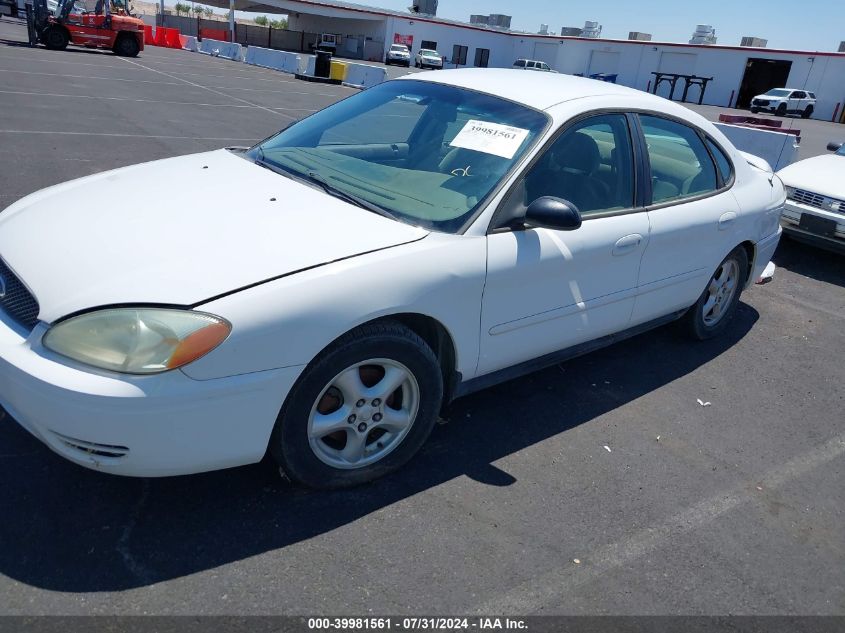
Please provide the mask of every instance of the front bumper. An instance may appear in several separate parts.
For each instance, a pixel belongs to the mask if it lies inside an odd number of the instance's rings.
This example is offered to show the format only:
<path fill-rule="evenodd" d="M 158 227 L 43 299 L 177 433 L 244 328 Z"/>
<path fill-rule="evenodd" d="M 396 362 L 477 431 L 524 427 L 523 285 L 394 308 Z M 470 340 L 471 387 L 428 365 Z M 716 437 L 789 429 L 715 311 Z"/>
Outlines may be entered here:
<path fill-rule="evenodd" d="M 828 211 L 787 199 L 781 218 L 781 224 L 785 233 L 798 240 L 819 247 L 838 252 L 845 252 L 845 214 Z M 821 235 L 801 227 L 801 217 L 806 214 L 832 221 L 836 223 L 835 232 L 831 235 Z"/>
<path fill-rule="evenodd" d="M 0 404 L 17 422 L 58 454 L 82 466 L 115 474 L 134 476 L 168 476 L 208 471 L 261 461 L 281 405 L 302 368 L 293 367 L 210 380 L 194 380 L 178 370 L 151 376 L 128 376 L 76 366 L 62 361 L 39 343 L 46 327 L 41 324 L 28 336 L 0 312 Z"/>

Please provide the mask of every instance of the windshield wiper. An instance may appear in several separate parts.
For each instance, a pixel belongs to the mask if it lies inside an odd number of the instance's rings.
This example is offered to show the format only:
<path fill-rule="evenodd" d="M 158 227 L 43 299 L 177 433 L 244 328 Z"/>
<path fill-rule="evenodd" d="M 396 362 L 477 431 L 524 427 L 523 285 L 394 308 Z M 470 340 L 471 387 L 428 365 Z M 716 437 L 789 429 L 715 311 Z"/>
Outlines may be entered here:
<path fill-rule="evenodd" d="M 340 189 L 333 185 L 320 173 L 312 170 L 306 173 L 309 180 L 321 186 L 326 193 L 360 207 L 393 220 L 398 221 L 400 220 L 392 213 L 380 206 L 354 194 L 349 193 Z"/>

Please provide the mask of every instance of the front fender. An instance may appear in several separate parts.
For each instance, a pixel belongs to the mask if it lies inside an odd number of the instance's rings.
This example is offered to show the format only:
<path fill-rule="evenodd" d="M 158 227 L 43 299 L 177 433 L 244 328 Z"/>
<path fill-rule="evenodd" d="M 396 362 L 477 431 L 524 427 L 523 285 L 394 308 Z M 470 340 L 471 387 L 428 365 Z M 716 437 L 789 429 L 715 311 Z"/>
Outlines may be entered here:
<path fill-rule="evenodd" d="M 227 318 L 234 325 L 230 337 L 210 354 L 182 369 L 190 377 L 201 380 L 306 364 L 338 337 L 364 323 L 392 314 L 413 313 L 429 316 L 443 325 L 455 342 L 456 368 L 465 378 L 474 377 L 478 359 L 480 309 L 486 271 L 486 237 L 432 234 L 422 240 L 329 264 L 256 286 L 203 304 L 198 308 Z"/>

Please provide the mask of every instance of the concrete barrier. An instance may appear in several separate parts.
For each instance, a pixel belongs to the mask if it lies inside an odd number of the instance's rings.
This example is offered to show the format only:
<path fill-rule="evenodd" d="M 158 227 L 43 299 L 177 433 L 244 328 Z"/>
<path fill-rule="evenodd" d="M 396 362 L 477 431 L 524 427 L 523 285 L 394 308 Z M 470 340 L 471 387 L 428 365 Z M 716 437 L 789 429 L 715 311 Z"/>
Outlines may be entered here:
<path fill-rule="evenodd" d="M 364 89 L 383 82 L 387 79 L 387 73 L 385 68 L 362 64 L 349 63 L 346 78 L 342 85 L 362 89 Z"/>
<path fill-rule="evenodd" d="M 719 123 L 713 124 L 722 131 L 737 149 L 762 158 L 768 162 L 772 167 L 776 171 L 790 164 L 796 160 L 798 151 L 798 143 L 793 135 L 777 131 Z"/>
<path fill-rule="evenodd" d="M 287 73 L 299 73 L 300 56 L 298 54 L 253 46 L 248 46 L 244 59 L 245 63 L 262 67 L 278 70 Z"/>
<path fill-rule="evenodd" d="M 179 35 L 182 50 L 187 50 L 197 52 L 198 48 L 197 38 L 194 36 Z"/>
<path fill-rule="evenodd" d="M 240 44 L 205 38 L 200 43 L 198 52 L 210 55 L 224 58 L 239 62 L 243 61 L 243 51 Z"/>

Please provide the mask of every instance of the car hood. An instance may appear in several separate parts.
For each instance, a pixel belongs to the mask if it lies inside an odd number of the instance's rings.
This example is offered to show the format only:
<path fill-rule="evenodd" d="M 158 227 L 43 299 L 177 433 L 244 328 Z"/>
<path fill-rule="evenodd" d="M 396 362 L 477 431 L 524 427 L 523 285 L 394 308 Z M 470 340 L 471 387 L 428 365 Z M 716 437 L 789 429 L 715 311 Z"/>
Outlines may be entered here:
<path fill-rule="evenodd" d="M 0 213 L 0 256 L 36 297 L 40 305 L 39 318 L 47 322 L 88 308 L 119 304 L 158 304 L 193 305 L 256 283 L 345 258 L 418 240 L 428 234 L 425 230 L 379 216 L 263 168 L 225 149 L 128 167 L 72 181 L 34 193 Z"/>
<path fill-rule="evenodd" d="M 845 200 L 845 157 L 829 154 L 798 161 L 777 172 L 778 176 L 782 179 L 785 185 L 813 192 L 829 197 Z"/>

